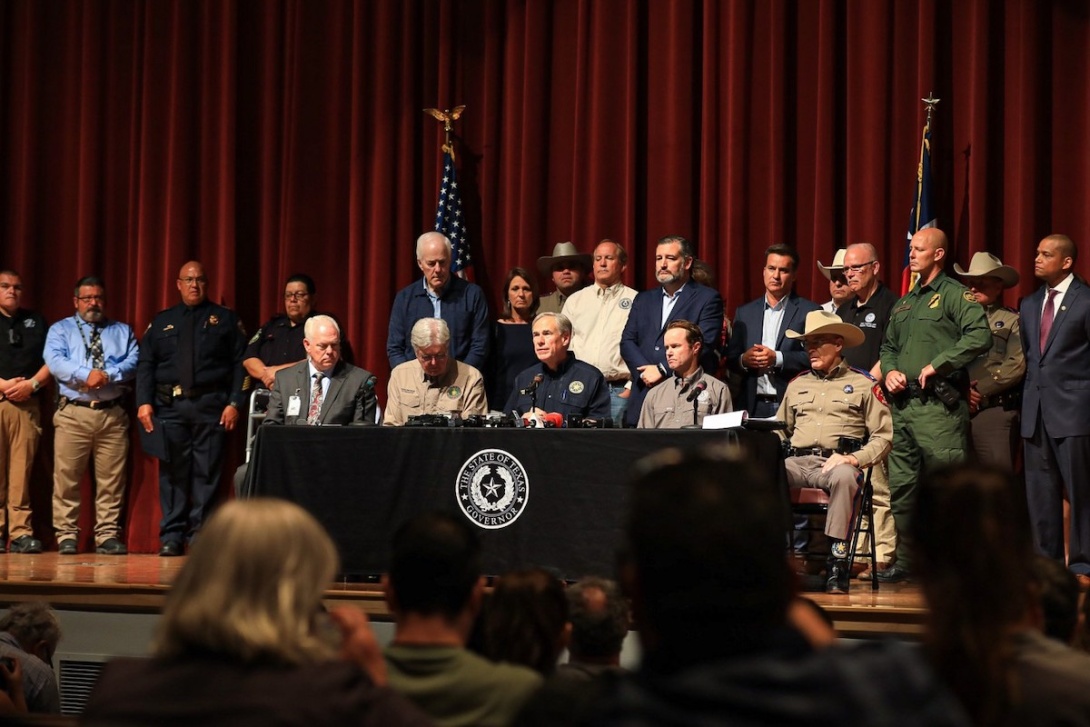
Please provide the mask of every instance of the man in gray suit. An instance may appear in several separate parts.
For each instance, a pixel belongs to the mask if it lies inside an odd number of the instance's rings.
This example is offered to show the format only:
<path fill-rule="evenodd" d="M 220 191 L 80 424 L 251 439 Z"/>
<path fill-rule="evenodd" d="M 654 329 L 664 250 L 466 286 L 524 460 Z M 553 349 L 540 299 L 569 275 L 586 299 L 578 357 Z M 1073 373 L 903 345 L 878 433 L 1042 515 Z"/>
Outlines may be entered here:
<path fill-rule="evenodd" d="M 1090 337 L 1090 288 L 1073 274 L 1078 249 L 1068 236 L 1053 234 L 1043 239 L 1037 247 L 1034 270 L 1044 286 L 1023 300 L 1020 307 L 1020 327 L 1026 366 L 1020 429 L 1025 445 L 1025 468 L 1028 508 L 1036 546 L 1041 553 L 1062 563 L 1065 557 L 1063 517 L 1063 501 L 1065 492 L 1070 503 L 1070 531 L 1068 549 L 1068 566 L 1085 589 L 1090 583 L 1090 481 L 1086 480 L 1090 465 Z"/>
<path fill-rule="evenodd" d="M 369 372 L 341 360 L 340 329 L 335 320 L 327 315 L 318 315 L 307 319 L 304 329 L 304 348 L 307 354 L 306 360 L 277 372 L 269 403 L 265 424 L 333 425 L 354 424 L 374 424 L 377 401 L 375 390 L 376 377 Z"/>

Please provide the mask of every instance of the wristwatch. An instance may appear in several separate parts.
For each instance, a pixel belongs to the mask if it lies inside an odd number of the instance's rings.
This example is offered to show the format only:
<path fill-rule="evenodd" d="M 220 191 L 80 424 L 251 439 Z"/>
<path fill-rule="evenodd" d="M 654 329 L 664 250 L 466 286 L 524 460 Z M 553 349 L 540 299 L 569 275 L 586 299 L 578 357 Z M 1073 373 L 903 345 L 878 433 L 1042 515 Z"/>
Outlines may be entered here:
<path fill-rule="evenodd" d="M 31 382 L 32 390 L 35 394 L 38 392 L 41 386 L 37 379 L 32 378 L 30 381 Z"/>

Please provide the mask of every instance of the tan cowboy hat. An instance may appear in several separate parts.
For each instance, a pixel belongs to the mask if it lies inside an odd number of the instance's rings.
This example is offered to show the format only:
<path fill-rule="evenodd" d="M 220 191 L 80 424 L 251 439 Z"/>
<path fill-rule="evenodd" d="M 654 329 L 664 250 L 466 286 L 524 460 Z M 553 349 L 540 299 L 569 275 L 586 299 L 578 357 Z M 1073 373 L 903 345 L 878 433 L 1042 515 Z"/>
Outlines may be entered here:
<path fill-rule="evenodd" d="M 844 338 L 844 348 L 856 347 L 864 342 L 864 334 L 862 330 L 853 324 L 843 322 L 841 318 L 835 314 L 820 309 L 807 314 L 805 321 L 805 330 L 803 334 L 792 330 L 785 331 L 786 337 L 794 339 L 803 339 L 825 335 L 836 335 Z"/>
<path fill-rule="evenodd" d="M 1010 288 L 1017 284 L 1020 278 L 1019 274 L 1014 268 L 1004 265 L 1000 259 L 986 252 L 977 252 L 972 256 L 968 271 L 962 269 L 956 262 L 953 266 L 954 270 L 959 276 L 968 277 L 995 277 L 1002 281 L 1004 288 Z"/>
<path fill-rule="evenodd" d="M 846 254 L 846 248 L 840 248 L 836 252 L 832 262 L 829 266 L 825 266 L 819 261 L 817 265 L 822 274 L 831 281 L 833 273 L 839 273 L 845 269 L 844 261 Z"/>
<path fill-rule="evenodd" d="M 574 261 L 580 263 L 586 272 L 590 272 L 592 268 L 592 256 L 588 254 L 580 254 L 572 242 L 568 241 L 555 244 L 552 256 L 543 256 L 538 258 L 537 265 L 539 271 L 543 277 L 547 278 L 551 276 L 553 264 L 564 261 Z"/>

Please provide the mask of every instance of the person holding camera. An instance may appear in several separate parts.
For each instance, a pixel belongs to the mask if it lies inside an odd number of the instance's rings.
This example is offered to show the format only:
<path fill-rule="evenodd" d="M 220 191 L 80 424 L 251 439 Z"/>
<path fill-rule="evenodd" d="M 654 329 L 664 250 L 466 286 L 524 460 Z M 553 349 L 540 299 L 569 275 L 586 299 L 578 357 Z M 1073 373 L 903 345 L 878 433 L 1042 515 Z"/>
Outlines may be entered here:
<path fill-rule="evenodd" d="M 898 534 L 908 533 L 918 477 L 925 470 L 937 465 L 963 461 L 968 449 L 969 409 L 966 395 L 969 381 L 964 369 L 991 346 L 991 335 L 984 309 L 966 287 L 943 272 L 949 245 L 946 235 L 936 227 L 917 231 L 910 243 L 910 272 L 919 278 L 913 288 L 894 305 L 880 354 L 881 371 L 893 404 L 894 445 L 888 461 L 892 511 Z M 911 554 L 902 536 L 898 541 L 895 564 L 877 575 L 882 582 L 902 582 L 911 575 Z"/>
<path fill-rule="evenodd" d="M 843 322 L 834 314 L 820 310 L 807 313 L 804 332 L 786 331 L 786 337 L 803 341 L 811 364 L 810 370 L 793 379 L 788 386 L 775 418 L 785 421 L 786 429 L 776 432 L 786 443 L 785 468 L 789 486 L 793 488 L 816 487 L 829 493 L 830 499 L 824 532 L 831 539 L 826 592 L 847 593 L 849 577 L 847 558 L 854 500 L 858 490 L 860 470 L 880 463 L 890 449 L 893 436 L 892 420 L 880 386 L 866 371 L 850 367 L 843 358 L 842 350 L 863 344 L 864 334 L 857 326 Z"/>
<path fill-rule="evenodd" d="M 450 356 L 450 331 L 447 322 L 439 318 L 428 317 L 418 320 L 411 329 L 410 339 L 416 358 L 396 366 L 391 373 L 388 389 L 387 407 L 383 417 L 383 425 L 401 426 L 407 423 L 409 417 L 423 414 L 456 415 L 463 417 L 488 414 L 488 406 L 483 376 L 477 369 Z"/>

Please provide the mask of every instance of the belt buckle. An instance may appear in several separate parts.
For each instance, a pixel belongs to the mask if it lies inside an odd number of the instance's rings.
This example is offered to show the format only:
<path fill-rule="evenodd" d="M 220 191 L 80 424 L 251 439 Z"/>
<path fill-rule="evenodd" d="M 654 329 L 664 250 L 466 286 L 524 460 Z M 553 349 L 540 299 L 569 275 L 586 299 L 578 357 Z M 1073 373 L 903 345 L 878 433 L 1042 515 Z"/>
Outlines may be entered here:
<path fill-rule="evenodd" d="M 174 385 L 172 388 L 172 398 L 180 398 L 183 394 L 183 388 L 179 385 Z"/>

